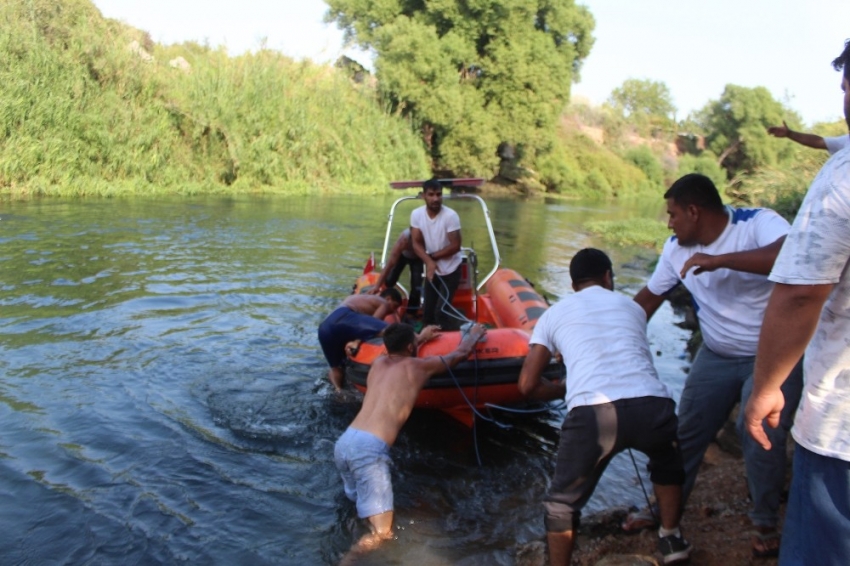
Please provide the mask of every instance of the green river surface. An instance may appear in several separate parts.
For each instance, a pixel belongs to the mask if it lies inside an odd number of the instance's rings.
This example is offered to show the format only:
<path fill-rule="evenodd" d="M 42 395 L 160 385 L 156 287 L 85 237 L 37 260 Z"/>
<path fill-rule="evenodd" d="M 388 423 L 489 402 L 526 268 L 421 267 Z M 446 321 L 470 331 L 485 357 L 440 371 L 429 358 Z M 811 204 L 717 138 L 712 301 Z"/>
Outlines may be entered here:
<path fill-rule="evenodd" d="M 327 369 L 317 341 L 317 325 L 349 291 L 371 251 L 380 257 L 389 209 L 396 195 L 360 197 L 237 197 L 40 200 L 0 203 L 0 556 L 3 564 L 335 564 L 365 529 L 345 497 L 333 461 L 333 444 L 359 410 L 360 397 L 352 391 L 334 395 L 325 378 Z M 480 420 L 473 433 L 441 414 L 415 411 L 393 449 L 397 539 L 370 555 L 362 564 L 513 564 L 525 545 L 544 539 L 541 503 L 551 474 L 563 410 L 557 403 L 531 415 L 491 412 L 498 424 Z M 640 217 L 663 219 L 662 198 L 641 205 L 537 200 L 487 199 L 505 266 L 518 270 L 552 300 L 571 291 L 567 264 L 577 249 L 602 246 L 614 259 L 618 290 L 632 296 L 645 282 L 655 251 L 642 248 L 609 248 L 585 231 L 585 222 Z M 680 318 L 665 304 L 648 326 L 660 376 L 679 395 L 689 362 L 683 356 L 688 333 L 674 325 Z M 610 466 L 585 512 L 642 503 L 643 495 L 631 461 L 622 454 Z M 462 215 L 464 245 L 477 249 L 482 276 L 492 265 L 486 231 L 469 202 L 446 201 Z M 397 215 L 395 234 L 406 224 L 409 208 Z"/>

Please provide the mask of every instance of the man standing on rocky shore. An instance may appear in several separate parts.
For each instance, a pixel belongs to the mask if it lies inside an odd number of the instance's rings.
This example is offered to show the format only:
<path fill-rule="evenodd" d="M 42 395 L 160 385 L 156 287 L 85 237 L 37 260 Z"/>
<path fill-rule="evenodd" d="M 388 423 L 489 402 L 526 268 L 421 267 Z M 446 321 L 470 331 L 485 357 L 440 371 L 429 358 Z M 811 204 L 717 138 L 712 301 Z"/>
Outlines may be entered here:
<path fill-rule="evenodd" d="M 683 284 L 692 295 L 704 342 L 694 359 L 679 402 L 679 438 L 686 476 L 683 492 L 683 507 L 691 493 L 705 452 L 739 401 L 745 404 L 751 390 L 756 349 L 767 300 L 773 284 L 766 279 L 789 229 L 789 223 L 770 209 L 738 209 L 725 206 L 714 184 L 708 177 L 698 174 L 688 174 L 674 182 L 663 197 L 667 200 L 668 224 L 675 234 L 665 244 L 656 268 L 648 283 L 634 298 L 650 318 L 675 286 Z M 741 439 L 749 488 L 753 504 L 750 516 L 756 530 L 752 542 L 752 553 L 758 557 L 776 556 L 779 548 L 779 508 L 785 482 L 786 458 L 786 439 L 801 388 L 801 371 L 797 366 L 783 388 L 788 402 L 779 427 L 771 431 L 772 451 L 766 452 L 746 435 Z M 633 516 L 623 525 L 625 529 L 637 528 L 642 518 Z"/>
<path fill-rule="evenodd" d="M 779 558 L 779 565 L 850 565 L 850 360 L 850 148 L 846 148 L 829 159 L 812 182 L 770 275 L 775 285 L 769 301 L 758 346 L 754 389 L 745 410 L 746 429 L 766 449 L 771 449 L 772 443 L 763 425 L 764 420 L 774 430 L 789 403 L 781 387 L 789 369 L 805 350 L 805 387 L 792 431 L 796 444 L 791 485 Z M 832 62 L 836 70 L 843 69 L 844 115 L 850 128 L 850 40 L 846 40 L 842 54 Z"/>
<path fill-rule="evenodd" d="M 676 436 L 677 424 L 674 401 L 667 387 L 658 379 L 647 339 L 645 313 L 633 301 L 614 291 L 612 263 L 604 252 L 589 247 L 578 252 L 569 263 L 574 293 L 561 299 L 541 316 L 530 339 L 530 351 L 522 368 L 518 385 L 524 396 L 538 400 L 565 398 L 568 412 L 561 429 L 555 472 L 544 505 L 550 563 L 554 566 L 565 566 L 570 563 L 579 516 L 611 459 L 619 452 L 633 448 L 648 455 L 651 479 L 659 502 L 661 526 L 657 545 L 666 565 L 689 559 L 692 547 L 679 530 L 684 473 Z M 567 368 L 566 380 L 556 384 L 542 379 L 542 373 L 556 352 L 561 355 Z"/>

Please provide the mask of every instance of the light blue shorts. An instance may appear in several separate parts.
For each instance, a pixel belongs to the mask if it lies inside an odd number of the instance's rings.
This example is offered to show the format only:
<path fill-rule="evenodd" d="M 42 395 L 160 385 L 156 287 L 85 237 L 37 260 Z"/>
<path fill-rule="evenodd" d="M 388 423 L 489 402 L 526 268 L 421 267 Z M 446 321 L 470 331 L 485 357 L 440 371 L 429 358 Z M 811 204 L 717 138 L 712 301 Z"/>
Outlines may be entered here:
<path fill-rule="evenodd" d="M 335 462 L 343 480 L 345 493 L 348 498 L 356 503 L 357 513 L 360 518 L 370 517 L 393 509 L 393 497 L 390 468 L 389 446 L 373 434 L 349 427 L 336 443 L 334 453 Z"/>

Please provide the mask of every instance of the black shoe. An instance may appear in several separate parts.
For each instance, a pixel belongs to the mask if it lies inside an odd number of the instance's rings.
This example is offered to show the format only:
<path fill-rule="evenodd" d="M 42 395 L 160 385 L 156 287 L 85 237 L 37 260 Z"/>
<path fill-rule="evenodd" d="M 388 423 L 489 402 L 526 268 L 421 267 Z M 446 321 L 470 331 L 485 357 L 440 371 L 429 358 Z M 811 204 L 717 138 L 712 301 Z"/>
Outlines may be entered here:
<path fill-rule="evenodd" d="M 658 544 L 658 550 L 663 555 L 663 564 L 672 564 L 687 561 L 693 546 L 681 536 L 670 535 L 659 539 Z"/>

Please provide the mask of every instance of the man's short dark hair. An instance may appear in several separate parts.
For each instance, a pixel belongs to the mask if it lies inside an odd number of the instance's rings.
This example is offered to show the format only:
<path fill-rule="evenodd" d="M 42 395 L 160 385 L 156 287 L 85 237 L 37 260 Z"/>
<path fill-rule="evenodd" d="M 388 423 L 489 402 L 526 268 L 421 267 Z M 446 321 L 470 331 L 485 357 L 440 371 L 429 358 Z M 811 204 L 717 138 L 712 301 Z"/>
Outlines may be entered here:
<path fill-rule="evenodd" d="M 416 335 L 414 328 L 410 325 L 405 323 L 394 323 L 386 327 L 383 333 L 383 341 L 388 353 L 402 353 L 406 352 L 408 346 L 415 343 Z"/>
<path fill-rule="evenodd" d="M 724 206 L 718 190 L 711 179 L 699 173 L 692 173 L 683 176 L 673 183 L 664 195 L 664 199 L 672 199 L 678 206 L 683 208 L 692 205 L 707 209 L 721 210 Z"/>
<path fill-rule="evenodd" d="M 845 40 L 845 46 L 843 51 L 832 63 L 832 65 L 836 71 L 841 71 L 843 68 L 843 74 L 846 79 L 850 80 L 850 39 Z"/>
<path fill-rule="evenodd" d="M 612 270 L 612 263 L 609 257 L 603 251 L 593 248 L 585 248 L 576 253 L 571 260 L 569 268 L 570 272 L 570 276 L 574 284 L 581 281 L 595 280 L 599 280 L 603 279 L 606 273 Z"/>
<path fill-rule="evenodd" d="M 433 177 L 424 182 L 422 188 L 424 192 L 430 190 L 438 191 L 442 191 L 443 187 L 438 178 Z"/>
<path fill-rule="evenodd" d="M 381 297 L 391 299 L 396 302 L 400 304 L 402 303 L 402 297 L 400 293 L 397 289 L 391 287 L 383 290 L 380 294 Z"/>

